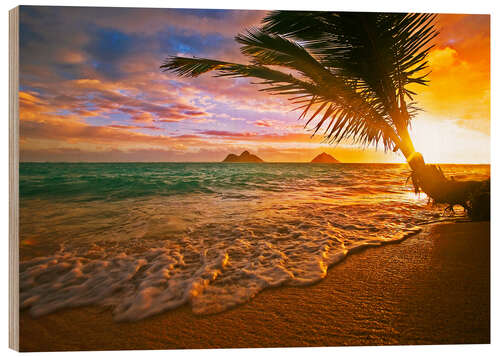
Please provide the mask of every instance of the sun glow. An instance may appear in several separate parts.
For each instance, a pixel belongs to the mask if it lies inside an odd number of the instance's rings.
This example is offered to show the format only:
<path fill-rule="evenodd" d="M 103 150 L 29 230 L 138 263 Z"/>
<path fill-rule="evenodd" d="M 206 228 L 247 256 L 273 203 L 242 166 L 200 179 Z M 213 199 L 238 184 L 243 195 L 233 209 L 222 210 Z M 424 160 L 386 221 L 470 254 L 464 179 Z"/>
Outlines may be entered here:
<path fill-rule="evenodd" d="M 485 133 L 473 130 L 469 130 L 457 125 L 453 120 L 449 120 L 437 118 L 419 117 L 414 120 L 410 132 L 416 150 L 422 153 L 426 161 L 430 163 L 448 163 L 465 164 L 469 163 L 478 164 L 485 164 L 489 163 L 490 151 L 490 137 Z"/>
<path fill-rule="evenodd" d="M 140 15 L 141 19 L 130 31 L 130 20 L 137 17 L 133 10 L 123 10 L 123 19 L 103 24 L 99 16 L 88 16 L 93 26 L 81 23 L 80 9 L 62 8 L 56 10 L 39 10 L 47 16 L 57 16 L 58 20 L 45 25 L 29 14 L 23 18 L 24 35 L 20 42 L 22 75 L 20 97 L 20 161 L 165 161 L 180 162 L 221 161 L 230 153 L 239 153 L 249 150 L 268 162 L 308 162 L 323 151 L 346 163 L 405 163 L 402 153 L 384 152 L 383 148 L 364 147 L 346 142 L 335 145 L 323 144 L 321 134 L 311 138 L 312 132 L 303 128 L 306 121 L 297 122 L 300 111 L 290 112 L 294 107 L 285 97 L 271 96 L 261 91 L 248 78 L 216 79 L 204 74 L 195 80 L 183 79 L 171 74 L 159 72 L 158 60 L 170 55 L 240 61 L 242 56 L 239 46 L 232 38 L 243 28 L 258 27 L 266 12 L 220 12 L 217 17 L 208 16 L 206 11 L 191 11 L 182 14 L 166 9 Z M 490 83 L 490 15 L 462 15 L 440 14 L 436 25 L 440 32 L 434 47 L 429 53 L 429 86 L 409 85 L 408 89 L 415 91 L 418 107 L 423 109 L 415 120 L 410 134 L 416 148 L 429 163 L 489 163 Z M 168 37 L 163 29 L 165 18 L 176 19 L 169 26 Z M 191 27 L 194 18 L 205 25 Z M 85 12 L 92 14 L 101 10 L 89 8 Z M 45 52 L 54 54 L 43 58 Z M 220 22 L 219 15 L 228 21 Z M 189 27 L 190 37 L 184 34 Z"/>

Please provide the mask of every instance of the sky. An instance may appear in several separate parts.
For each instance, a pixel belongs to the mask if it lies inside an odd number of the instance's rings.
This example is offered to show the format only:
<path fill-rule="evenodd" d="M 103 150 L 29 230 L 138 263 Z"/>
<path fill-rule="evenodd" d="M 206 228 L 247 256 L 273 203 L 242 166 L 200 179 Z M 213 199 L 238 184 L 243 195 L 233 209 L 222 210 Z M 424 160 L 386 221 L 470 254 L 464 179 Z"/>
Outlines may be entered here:
<path fill-rule="evenodd" d="M 101 162 L 124 161 L 221 161 L 229 154 L 248 150 L 266 161 L 291 162 L 309 161 L 320 152 L 327 152 L 343 162 L 405 162 L 402 154 L 384 152 L 382 147 L 361 148 L 348 142 L 331 145 L 322 142 L 321 136 L 312 137 L 302 121 L 297 120 L 300 114 L 285 97 L 266 95 L 249 79 L 214 78 L 210 73 L 196 78 L 180 78 L 159 69 L 166 57 L 174 55 L 202 57 L 248 63 L 234 40 L 235 35 L 258 25 L 266 11 L 99 8 L 65 7 L 22 7 L 20 18 L 20 161 L 92 161 Z M 446 163 L 490 163 L 490 17 L 486 15 L 438 15 L 436 25 L 440 33 L 429 56 L 430 86 L 418 88 L 417 102 L 424 110 L 413 120 L 410 134 L 417 150 L 423 154 L 427 162 Z"/>

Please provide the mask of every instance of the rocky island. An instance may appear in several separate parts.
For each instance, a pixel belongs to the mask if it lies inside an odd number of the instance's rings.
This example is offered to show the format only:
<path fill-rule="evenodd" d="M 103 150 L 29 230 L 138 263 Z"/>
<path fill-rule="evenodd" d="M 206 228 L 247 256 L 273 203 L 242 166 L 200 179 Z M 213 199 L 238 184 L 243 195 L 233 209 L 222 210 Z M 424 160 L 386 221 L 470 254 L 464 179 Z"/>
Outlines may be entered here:
<path fill-rule="evenodd" d="M 255 155 L 251 154 L 247 151 L 243 151 L 241 155 L 230 154 L 221 162 L 240 163 L 260 163 L 264 162 L 262 159 Z"/>
<path fill-rule="evenodd" d="M 340 163 L 340 161 L 339 161 L 332 156 L 324 152 L 315 157 L 311 162 L 312 163 Z"/>

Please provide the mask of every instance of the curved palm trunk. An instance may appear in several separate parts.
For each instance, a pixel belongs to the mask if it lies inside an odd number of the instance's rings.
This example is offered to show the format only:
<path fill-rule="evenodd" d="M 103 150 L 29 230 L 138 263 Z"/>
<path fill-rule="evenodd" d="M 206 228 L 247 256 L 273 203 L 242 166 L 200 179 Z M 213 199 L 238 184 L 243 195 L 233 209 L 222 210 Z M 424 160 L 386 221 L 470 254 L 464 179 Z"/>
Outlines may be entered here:
<path fill-rule="evenodd" d="M 412 170 L 411 178 L 416 192 L 423 191 L 435 202 L 448 204 L 451 211 L 456 204 L 463 206 L 472 218 L 489 218 L 489 181 L 458 181 L 446 178 L 439 166 L 426 164 L 421 154 L 416 152 L 407 129 L 412 119 L 404 98 L 411 98 L 411 92 L 404 87 L 411 83 L 423 85 L 428 83 L 421 71 L 428 67 L 426 58 L 431 48 L 428 43 L 437 35 L 432 23 L 435 16 L 430 14 L 378 14 L 368 15 L 308 13 L 275 12 L 266 18 L 264 29 L 254 30 L 238 35 L 235 39 L 242 45 L 241 52 L 251 58 L 251 64 L 247 65 L 216 60 L 180 57 L 171 57 L 160 67 L 165 71 L 171 71 L 180 76 L 195 77 L 210 71 L 218 72 L 217 76 L 238 78 L 247 77 L 260 79 L 267 86 L 264 90 L 272 94 L 290 95 L 304 110 L 299 118 L 305 118 L 310 108 L 316 106 L 314 114 L 309 115 L 306 125 L 318 117 L 314 133 L 326 126 L 325 137 L 328 141 L 338 143 L 347 138 L 356 139 L 366 144 L 383 142 L 385 149 L 401 150 Z M 284 67 L 303 74 L 299 77 L 277 70 L 273 66 Z M 300 44 L 311 41 L 325 42 L 313 48 Z M 338 35 L 329 35 L 330 30 L 341 31 Z M 345 78 L 350 73 L 353 81 Z M 351 60 L 360 58 L 355 65 Z M 364 28 L 358 31 L 359 24 Z M 317 57 L 313 53 L 323 54 Z"/>
<path fill-rule="evenodd" d="M 426 164 L 422 155 L 415 151 L 410 137 L 405 127 L 399 134 L 402 140 L 399 149 L 403 154 L 412 170 L 411 178 L 416 193 L 423 191 L 436 203 L 445 203 L 449 205 L 447 210 L 453 211 L 453 205 L 461 205 L 472 219 L 477 220 L 490 219 L 490 180 L 480 181 L 456 181 L 452 178 L 450 179 L 446 178 L 440 167 L 436 165 Z"/>

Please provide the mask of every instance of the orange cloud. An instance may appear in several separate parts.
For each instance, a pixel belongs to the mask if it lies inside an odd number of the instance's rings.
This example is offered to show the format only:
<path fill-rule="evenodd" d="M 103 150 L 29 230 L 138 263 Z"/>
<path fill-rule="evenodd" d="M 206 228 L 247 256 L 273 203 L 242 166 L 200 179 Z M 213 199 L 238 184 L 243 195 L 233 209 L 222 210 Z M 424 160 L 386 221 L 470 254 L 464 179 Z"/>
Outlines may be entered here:
<path fill-rule="evenodd" d="M 428 59 L 431 72 L 428 78 L 430 81 L 429 86 L 416 88 L 419 94 L 416 99 L 424 110 L 430 115 L 443 120 L 453 120 L 465 128 L 489 134 L 490 126 L 490 52 L 489 15 L 440 15 L 437 26 L 441 28 L 441 33 L 437 40 L 436 46 L 431 52 Z"/>
<path fill-rule="evenodd" d="M 230 152 L 238 153 L 248 148 L 268 161 L 307 161 L 324 150 L 345 162 L 373 162 L 402 161 L 401 156 L 371 149 L 363 150 L 346 144 L 333 147 L 323 143 L 320 135 L 312 138 L 297 120 L 299 112 L 290 112 L 293 107 L 286 98 L 259 92 L 260 86 L 247 79 L 223 79 L 205 75 L 198 78 L 179 78 L 172 74 L 161 73 L 158 68 L 165 56 L 178 52 L 240 62 L 245 61 L 232 37 L 245 27 L 256 25 L 265 13 L 248 11 L 231 12 L 229 16 L 206 16 L 201 12 L 141 9 L 80 9 L 77 16 L 57 16 L 57 11 L 71 13 L 72 9 L 46 10 L 59 20 L 48 24 L 39 16 L 24 16 L 26 23 L 46 41 L 32 41 L 22 46 L 22 90 L 19 94 L 21 125 L 21 151 L 23 160 L 101 160 L 99 153 L 110 161 L 164 161 L 220 161 Z M 489 160 L 489 153 L 478 148 L 489 138 L 490 104 L 490 51 L 489 15 L 439 15 L 437 25 L 441 32 L 429 57 L 431 85 L 415 88 L 419 95 L 415 98 L 426 112 L 416 117 L 412 133 L 418 150 L 421 144 L 429 161 L 440 160 L 439 152 L 446 161 L 461 161 L 464 157 L 475 159 L 463 150 L 448 151 L 438 147 L 430 148 L 426 127 L 455 132 L 457 139 L 447 135 L 447 146 L 462 145 L 459 141 L 468 138 L 467 151 L 481 153 L 480 161 Z M 91 46 L 101 38 L 78 23 L 73 23 L 75 18 L 101 29 L 111 29 L 131 43 L 117 55 L 105 47 L 98 47 L 100 58 Z M 177 34 L 183 42 L 165 45 L 173 33 Z M 205 40 L 214 33 L 217 45 L 206 46 Z"/>
<path fill-rule="evenodd" d="M 463 60 L 457 50 L 450 47 L 433 49 L 429 57 L 429 64 L 433 71 L 429 76 L 431 82 L 429 87 L 423 89 L 418 97 L 419 102 L 425 110 L 431 114 L 449 119 L 458 120 L 460 124 L 467 128 L 489 133 L 490 111 L 490 95 L 489 72 L 481 69 L 474 63 Z"/>

